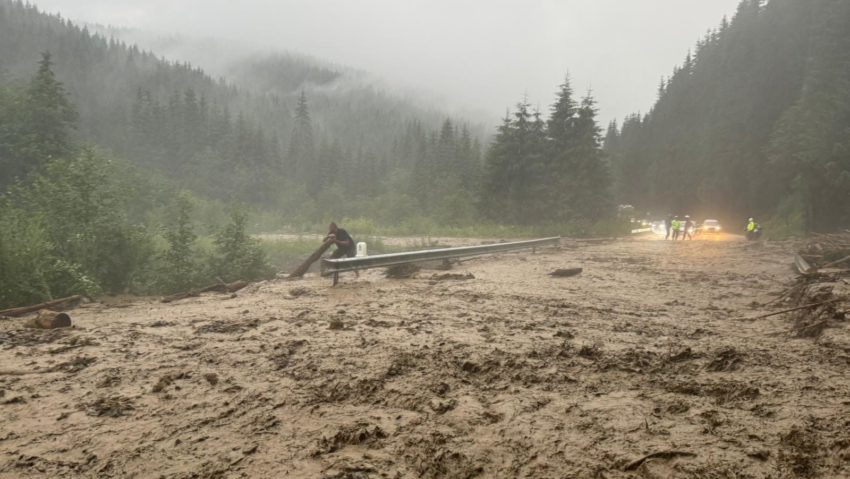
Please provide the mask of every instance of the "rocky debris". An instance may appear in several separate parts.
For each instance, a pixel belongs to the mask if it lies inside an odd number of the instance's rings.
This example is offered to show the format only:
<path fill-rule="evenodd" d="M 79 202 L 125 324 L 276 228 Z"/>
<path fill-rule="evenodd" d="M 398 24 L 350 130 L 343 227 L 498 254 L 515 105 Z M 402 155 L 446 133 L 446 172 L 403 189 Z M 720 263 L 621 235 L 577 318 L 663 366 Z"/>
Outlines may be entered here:
<path fill-rule="evenodd" d="M 152 388 L 152 393 L 158 393 L 163 391 L 171 385 L 175 383 L 176 381 L 191 378 L 191 374 L 187 372 L 181 372 L 177 373 L 167 374 L 161 377 L 158 381 Z"/>
<path fill-rule="evenodd" d="M 302 286 L 297 286 L 289 289 L 289 295 L 294 298 L 305 296 L 310 296 L 315 295 L 315 291 L 309 288 Z"/>
<path fill-rule="evenodd" d="M 133 401 L 129 398 L 118 396 L 113 396 L 109 397 L 103 397 L 98 399 L 91 403 L 85 405 L 84 410 L 89 416 L 102 417 L 110 417 L 114 418 L 124 416 L 129 412 L 134 410 Z"/>
<path fill-rule="evenodd" d="M 313 454 L 315 456 L 332 453 L 351 445 L 359 445 L 374 446 L 382 439 L 387 438 L 386 434 L 380 426 L 374 425 L 364 422 L 358 422 L 358 423 L 340 428 L 336 433 L 329 437 L 324 435 L 319 439 Z"/>
<path fill-rule="evenodd" d="M 97 361 L 97 357 L 79 356 L 71 360 L 56 365 L 50 370 L 64 372 L 72 374 L 77 373 L 87 368 Z"/>
<path fill-rule="evenodd" d="M 414 263 L 407 263 L 388 267 L 385 272 L 385 277 L 393 279 L 406 279 L 411 278 L 423 268 L 419 265 Z"/>
<path fill-rule="evenodd" d="M 728 347 L 722 349 L 715 353 L 711 360 L 706 367 L 707 370 L 714 372 L 721 372 L 736 371 L 741 367 L 743 360 L 742 355 L 733 347 Z"/>
<path fill-rule="evenodd" d="M 246 321 L 213 321 L 196 328 L 195 331 L 198 334 L 207 334 L 211 333 L 222 334 L 236 334 L 245 332 L 249 330 L 257 328 L 260 324 L 259 318 Z"/>
<path fill-rule="evenodd" d="M 211 386 L 215 386 L 218 384 L 219 380 L 218 375 L 214 373 L 205 373 L 203 377 Z"/>

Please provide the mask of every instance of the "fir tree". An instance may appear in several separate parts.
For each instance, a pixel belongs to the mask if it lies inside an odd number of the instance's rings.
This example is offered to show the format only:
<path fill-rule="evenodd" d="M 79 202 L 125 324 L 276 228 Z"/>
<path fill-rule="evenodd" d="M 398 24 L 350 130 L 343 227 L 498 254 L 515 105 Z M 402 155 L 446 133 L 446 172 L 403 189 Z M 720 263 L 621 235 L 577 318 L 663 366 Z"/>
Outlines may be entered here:
<path fill-rule="evenodd" d="M 288 175 L 303 184 L 309 184 L 315 181 L 317 174 L 315 162 L 315 149 L 312 124 L 306 93 L 302 91 L 299 97 L 294 119 L 295 123 L 292 134 L 287 155 Z"/>

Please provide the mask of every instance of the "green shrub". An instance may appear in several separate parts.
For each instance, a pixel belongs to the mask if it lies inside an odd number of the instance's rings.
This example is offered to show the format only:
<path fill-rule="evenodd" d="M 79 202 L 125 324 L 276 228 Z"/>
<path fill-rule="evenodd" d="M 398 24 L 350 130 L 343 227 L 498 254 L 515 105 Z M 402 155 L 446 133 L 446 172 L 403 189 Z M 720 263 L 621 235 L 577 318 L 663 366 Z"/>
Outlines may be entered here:
<path fill-rule="evenodd" d="M 6 201 L 0 201 L 0 308 L 32 304 L 77 293 L 93 294 L 99 291 L 97 283 L 82 270 L 79 265 L 68 262 L 54 255 L 54 250 L 43 225 L 42 218 L 13 207 Z"/>
<path fill-rule="evenodd" d="M 214 276 L 226 282 L 238 280 L 255 280 L 268 277 L 273 274 L 273 270 L 266 260 L 266 256 L 257 239 L 251 237 L 247 232 L 247 216 L 242 212 L 234 211 L 231 216 L 231 221 L 214 237 L 214 251 L 210 262 L 211 270 Z"/>
<path fill-rule="evenodd" d="M 156 275 L 154 279 L 155 288 L 158 292 L 171 293 L 188 290 L 202 279 L 201 267 L 196 251 L 195 244 L 197 237 L 194 231 L 191 218 L 192 204 L 187 196 L 181 195 L 176 200 L 172 211 L 173 215 L 163 234 L 167 247 L 157 255 L 157 262 Z"/>
<path fill-rule="evenodd" d="M 42 172 L 36 175 L 29 186 L 16 188 L 11 197 L 25 210 L 41 218 L 46 237 L 54 247 L 54 254 L 68 264 L 78 265 L 80 271 L 108 292 L 121 292 L 127 289 L 135 272 L 147 261 L 152 251 L 149 237 L 143 225 L 129 220 L 130 205 L 135 199 L 135 189 L 114 168 L 111 162 L 97 155 L 91 150 L 87 150 L 71 160 L 59 159 L 51 161 Z"/>

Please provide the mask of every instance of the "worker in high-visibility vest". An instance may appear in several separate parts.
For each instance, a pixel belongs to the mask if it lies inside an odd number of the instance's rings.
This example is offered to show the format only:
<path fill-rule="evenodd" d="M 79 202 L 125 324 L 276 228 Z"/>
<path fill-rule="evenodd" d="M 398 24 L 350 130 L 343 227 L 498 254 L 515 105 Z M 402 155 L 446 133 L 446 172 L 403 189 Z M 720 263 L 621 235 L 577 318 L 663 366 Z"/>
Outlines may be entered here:
<path fill-rule="evenodd" d="M 679 235 L 680 222 L 677 216 L 675 216 L 671 222 L 672 240 L 677 240 Z"/>
<path fill-rule="evenodd" d="M 757 225 L 753 218 L 749 218 L 748 223 L 746 227 L 746 235 L 748 239 L 753 239 Z"/>

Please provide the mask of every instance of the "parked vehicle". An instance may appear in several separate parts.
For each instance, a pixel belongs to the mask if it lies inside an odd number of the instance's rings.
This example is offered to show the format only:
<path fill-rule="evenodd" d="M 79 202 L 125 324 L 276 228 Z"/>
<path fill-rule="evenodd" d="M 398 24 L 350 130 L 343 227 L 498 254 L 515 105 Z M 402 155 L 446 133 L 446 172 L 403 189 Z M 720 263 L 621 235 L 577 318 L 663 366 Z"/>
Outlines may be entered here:
<path fill-rule="evenodd" d="M 722 231 L 722 227 L 719 221 L 715 219 L 705 219 L 700 227 L 700 231 L 704 233 L 719 233 Z"/>

